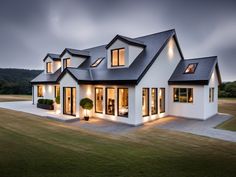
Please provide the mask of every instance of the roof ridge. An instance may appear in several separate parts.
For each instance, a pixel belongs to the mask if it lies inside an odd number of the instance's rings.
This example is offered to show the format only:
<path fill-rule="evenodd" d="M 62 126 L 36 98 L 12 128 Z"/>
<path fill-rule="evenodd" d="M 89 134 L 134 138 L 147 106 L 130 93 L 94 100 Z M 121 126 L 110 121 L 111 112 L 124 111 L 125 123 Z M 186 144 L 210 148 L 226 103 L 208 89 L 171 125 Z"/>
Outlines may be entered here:
<path fill-rule="evenodd" d="M 208 56 L 206 57 L 191 58 L 186 58 L 183 60 L 196 60 L 203 59 L 216 58 L 217 60 L 217 56 Z"/>
<path fill-rule="evenodd" d="M 168 32 L 172 31 L 176 32 L 177 31 L 173 28 L 171 29 L 159 32 L 146 35 L 133 38 L 133 39 L 137 39 L 150 36 L 159 34 Z"/>

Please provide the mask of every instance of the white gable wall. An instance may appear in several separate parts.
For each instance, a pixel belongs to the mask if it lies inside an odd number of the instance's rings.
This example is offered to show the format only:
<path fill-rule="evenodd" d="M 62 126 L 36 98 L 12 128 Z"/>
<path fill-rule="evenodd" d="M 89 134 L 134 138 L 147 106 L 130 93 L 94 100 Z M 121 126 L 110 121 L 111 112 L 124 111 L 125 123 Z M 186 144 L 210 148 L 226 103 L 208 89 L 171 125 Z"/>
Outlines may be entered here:
<path fill-rule="evenodd" d="M 169 91 L 168 81 L 173 72 L 181 59 L 181 56 L 174 39 L 172 38 L 168 43 L 144 76 L 140 82 L 135 88 L 135 114 L 136 120 L 135 125 L 141 124 L 150 120 L 151 120 L 168 115 L 168 111 Z M 160 110 L 158 106 L 158 114 L 157 115 L 142 117 L 142 88 L 149 88 L 150 93 L 149 94 L 150 98 L 149 99 L 149 107 L 150 111 L 149 111 L 151 114 L 151 88 L 165 88 L 165 113 L 161 113 L 159 112 Z M 159 106 L 159 94 L 158 96 L 158 104 Z"/>
<path fill-rule="evenodd" d="M 56 72 L 61 66 L 61 62 L 59 61 L 54 61 L 49 57 L 47 57 L 44 63 L 44 72 L 48 74 L 49 74 L 51 73 L 47 73 L 46 70 L 46 66 L 47 62 L 51 62 L 52 64 L 52 73 Z"/>
<path fill-rule="evenodd" d="M 82 57 L 78 57 L 72 56 L 67 52 L 66 52 L 61 59 L 62 66 L 61 70 L 62 69 L 63 72 L 63 59 L 69 59 L 67 58 L 71 59 L 71 65 L 67 67 L 74 67 L 75 68 L 81 65 L 85 60 L 86 59 Z"/>

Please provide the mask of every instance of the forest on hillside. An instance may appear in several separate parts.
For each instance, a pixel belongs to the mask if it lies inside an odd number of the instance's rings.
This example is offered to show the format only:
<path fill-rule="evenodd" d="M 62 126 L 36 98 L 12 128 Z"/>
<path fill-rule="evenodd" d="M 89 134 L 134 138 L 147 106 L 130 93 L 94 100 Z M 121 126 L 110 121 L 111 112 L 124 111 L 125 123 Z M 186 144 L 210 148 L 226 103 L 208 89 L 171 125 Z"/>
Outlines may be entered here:
<path fill-rule="evenodd" d="M 39 70 L 35 70 L 17 69 L 0 69 L 0 94 L 31 94 L 32 92 L 30 81 L 43 71 Z"/>
<path fill-rule="evenodd" d="M 232 97 L 236 98 L 236 81 L 232 82 L 226 82 L 222 83 L 219 87 L 219 97 L 227 97 L 232 98 Z"/>

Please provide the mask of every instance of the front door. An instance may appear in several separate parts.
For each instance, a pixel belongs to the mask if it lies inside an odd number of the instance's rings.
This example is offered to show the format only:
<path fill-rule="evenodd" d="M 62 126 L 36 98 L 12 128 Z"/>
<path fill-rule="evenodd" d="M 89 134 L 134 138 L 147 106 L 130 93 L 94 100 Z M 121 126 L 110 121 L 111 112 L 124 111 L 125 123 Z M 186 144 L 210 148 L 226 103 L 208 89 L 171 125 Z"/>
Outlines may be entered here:
<path fill-rule="evenodd" d="M 63 101 L 64 99 L 63 104 L 63 114 L 71 115 L 75 116 L 76 114 L 76 88 L 72 87 L 64 87 L 63 90 L 63 94 L 64 96 Z"/>

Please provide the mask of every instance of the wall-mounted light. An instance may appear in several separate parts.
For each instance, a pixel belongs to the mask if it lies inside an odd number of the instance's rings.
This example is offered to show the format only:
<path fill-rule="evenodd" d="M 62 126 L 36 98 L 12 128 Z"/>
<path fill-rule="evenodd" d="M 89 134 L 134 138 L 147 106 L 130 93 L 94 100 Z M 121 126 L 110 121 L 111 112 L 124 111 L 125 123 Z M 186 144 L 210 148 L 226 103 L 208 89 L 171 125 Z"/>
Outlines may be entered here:
<path fill-rule="evenodd" d="M 174 43 L 173 39 L 171 39 L 168 44 L 168 55 L 171 60 L 174 56 Z"/>

